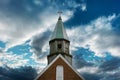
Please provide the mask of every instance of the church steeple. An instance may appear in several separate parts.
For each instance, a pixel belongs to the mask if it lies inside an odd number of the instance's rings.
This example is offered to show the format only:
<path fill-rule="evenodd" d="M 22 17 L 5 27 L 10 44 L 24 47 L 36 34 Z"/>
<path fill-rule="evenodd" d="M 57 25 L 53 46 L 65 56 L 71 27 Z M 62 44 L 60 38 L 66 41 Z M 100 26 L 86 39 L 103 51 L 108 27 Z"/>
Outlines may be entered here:
<path fill-rule="evenodd" d="M 34 79 L 37 80 L 84 80 L 84 78 L 73 68 L 71 64 L 72 64 L 72 55 L 70 55 L 69 48 L 70 42 L 66 33 L 62 20 L 61 16 L 60 14 L 54 30 L 51 38 L 49 42 L 50 49 L 50 53 L 47 57 L 48 61 L 48 66 Z M 58 13 L 61 14 L 61 12 Z"/>
<path fill-rule="evenodd" d="M 49 42 L 50 48 L 50 54 L 48 56 L 48 64 L 56 58 L 58 54 L 61 54 L 71 65 L 72 63 L 72 57 L 69 52 L 69 48 L 70 42 L 66 33 L 62 20 L 61 16 L 60 14 L 56 25 L 50 40 Z"/>

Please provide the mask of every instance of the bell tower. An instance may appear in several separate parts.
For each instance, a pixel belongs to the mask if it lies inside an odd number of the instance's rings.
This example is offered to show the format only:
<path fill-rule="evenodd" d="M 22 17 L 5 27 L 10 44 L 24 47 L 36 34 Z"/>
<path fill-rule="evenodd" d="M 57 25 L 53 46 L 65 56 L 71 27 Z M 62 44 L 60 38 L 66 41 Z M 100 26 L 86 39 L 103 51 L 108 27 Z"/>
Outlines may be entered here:
<path fill-rule="evenodd" d="M 56 25 L 50 40 L 49 42 L 50 50 L 50 54 L 47 56 L 48 60 L 48 64 L 56 58 L 58 54 L 61 54 L 71 65 L 72 63 L 72 56 L 69 51 L 69 48 L 70 42 L 67 35 L 63 24 L 62 19 L 60 13 L 61 15 L 61 12 L 57 12 L 59 13 L 59 17 Z"/>

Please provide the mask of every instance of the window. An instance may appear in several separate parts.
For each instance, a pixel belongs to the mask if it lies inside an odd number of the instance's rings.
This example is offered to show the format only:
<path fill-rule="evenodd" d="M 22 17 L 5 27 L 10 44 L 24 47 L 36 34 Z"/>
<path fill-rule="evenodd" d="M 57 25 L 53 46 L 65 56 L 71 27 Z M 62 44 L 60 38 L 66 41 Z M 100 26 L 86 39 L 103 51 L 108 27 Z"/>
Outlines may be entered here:
<path fill-rule="evenodd" d="M 63 66 L 59 65 L 56 67 L 56 80 L 64 80 L 63 77 L 64 73 Z"/>
<path fill-rule="evenodd" d="M 57 47 L 60 51 L 62 48 L 62 42 L 60 41 L 58 41 L 57 46 Z"/>
<path fill-rule="evenodd" d="M 58 48 L 61 49 L 62 47 L 62 45 L 60 44 L 58 44 Z"/>

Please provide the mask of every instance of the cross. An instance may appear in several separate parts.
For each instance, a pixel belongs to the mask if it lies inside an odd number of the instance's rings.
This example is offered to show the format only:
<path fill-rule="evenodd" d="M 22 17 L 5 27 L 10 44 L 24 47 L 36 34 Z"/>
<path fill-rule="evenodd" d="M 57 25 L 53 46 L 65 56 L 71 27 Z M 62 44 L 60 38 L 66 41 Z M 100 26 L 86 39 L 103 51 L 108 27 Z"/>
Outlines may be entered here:
<path fill-rule="evenodd" d="M 59 16 L 61 16 L 62 12 L 63 11 L 58 11 Z"/>

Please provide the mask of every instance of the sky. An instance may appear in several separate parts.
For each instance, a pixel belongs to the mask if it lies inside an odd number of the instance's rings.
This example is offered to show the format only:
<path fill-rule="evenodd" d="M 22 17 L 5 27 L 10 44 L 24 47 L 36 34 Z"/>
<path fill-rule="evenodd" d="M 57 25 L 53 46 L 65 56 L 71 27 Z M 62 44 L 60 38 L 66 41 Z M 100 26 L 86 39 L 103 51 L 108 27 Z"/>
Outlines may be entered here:
<path fill-rule="evenodd" d="M 57 12 L 62 11 L 63 12 L 61 16 L 69 38 L 70 42 L 70 53 L 73 57 L 73 67 L 87 80 L 120 80 L 120 4 L 119 6 L 120 0 L 0 0 L 0 80 L 33 80 L 37 75 L 39 73 L 47 66 L 47 56 L 49 53 L 49 40 L 57 22 L 59 16 Z M 32 75 L 30 76 L 27 75 Z"/>

